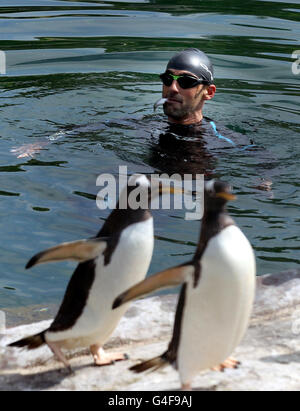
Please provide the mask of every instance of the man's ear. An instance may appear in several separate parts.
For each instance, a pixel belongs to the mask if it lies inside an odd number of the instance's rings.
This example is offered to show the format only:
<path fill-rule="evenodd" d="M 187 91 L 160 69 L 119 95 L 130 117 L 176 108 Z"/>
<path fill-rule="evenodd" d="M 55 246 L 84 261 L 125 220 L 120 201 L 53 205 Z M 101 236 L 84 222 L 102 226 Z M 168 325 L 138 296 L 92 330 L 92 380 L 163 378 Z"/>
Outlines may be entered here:
<path fill-rule="evenodd" d="M 215 94 L 216 90 L 216 86 L 213 84 L 209 85 L 208 85 L 206 89 L 204 94 L 205 98 L 205 100 L 209 100 L 213 98 Z"/>

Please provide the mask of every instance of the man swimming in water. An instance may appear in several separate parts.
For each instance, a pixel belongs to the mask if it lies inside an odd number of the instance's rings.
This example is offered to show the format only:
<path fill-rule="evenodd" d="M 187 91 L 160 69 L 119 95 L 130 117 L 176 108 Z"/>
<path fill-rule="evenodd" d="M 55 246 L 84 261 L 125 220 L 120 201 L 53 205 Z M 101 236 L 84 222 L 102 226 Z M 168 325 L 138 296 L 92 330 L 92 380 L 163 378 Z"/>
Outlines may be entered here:
<path fill-rule="evenodd" d="M 214 83 L 214 72 L 212 63 L 206 54 L 198 49 L 194 48 L 190 48 L 179 52 L 172 57 L 168 63 L 165 72 L 159 75 L 163 84 L 162 93 L 162 98 L 157 101 L 154 105 L 154 111 L 159 105 L 163 104 L 163 109 L 173 133 L 187 137 L 202 137 L 213 136 L 213 139 L 209 138 L 207 141 L 209 148 L 223 148 L 232 146 L 244 149 L 256 146 L 246 136 L 234 134 L 228 129 L 224 130 L 226 136 L 222 135 L 217 129 L 216 125 L 211 119 L 203 116 L 203 109 L 205 102 L 211 100 L 214 96 L 216 91 L 216 87 Z"/>
<path fill-rule="evenodd" d="M 162 97 L 166 100 L 162 100 L 164 112 L 168 117 L 168 122 L 184 125 L 196 124 L 202 121 L 203 117 L 202 111 L 204 104 L 207 100 L 211 100 L 214 96 L 216 91 L 216 87 L 213 83 L 214 79 L 213 74 L 213 67 L 211 62 L 205 53 L 197 49 L 187 49 L 178 53 L 171 58 L 167 65 L 166 70 L 160 77 L 163 84 Z"/>
<path fill-rule="evenodd" d="M 189 165 L 191 156 L 196 154 L 200 147 L 203 143 L 207 149 L 218 150 L 235 147 L 243 150 L 254 147 L 253 141 L 249 141 L 248 137 L 238 133 L 234 133 L 227 128 L 222 131 L 225 136 L 220 133 L 215 123 L 209 118 L 203 115 L 203 109 L 205 102 L 211 100 L 214 96 L 216 91 L 216 87 L 214 83 L 214 72 L 212 63 L 205 53 L 195 48 L 190 48 L 179 52 L 172 57 L 167 64 L 165 72 L 159 75 L 163 84 L 162 91 L 162 98 L 157 101 L 154 105 L 154 111 L 159 105 L 163 105 L 163 109 L 164 113 L 167 117 L 168 123 L 167 129 L 160 136 L 160 142 L 162 147 L 167 145 L 171 151 L 172 147 L 179 144 L 184 145 L 185 137 L 190 150 Z M 203 158 L 204 152 L 202 146 L 197 163 L 202 163 L 199 160 Z M 194 137 L 191 141 L 190 137 Z"/>
<path fill-rule="evenodd" d="M 199 50 L 191 48 L 180 52 L 171 58 L 164 73 L 160 75 L 161 80 L 163 84 L 163 98 L 158 103 L 164 101 L 163 111 L 168 117 L 168 122 L 183 125 L 199 124 L 203 118 L 202 110 L 205 102 L 213 98 L 217 87 L 213 83 L 213 66 L 206 54 Z M 19 158 L 24 157 L 31 157 L 43 147 L 39 144 L 29 144 L 12 150 Z"/>
<path fill-rule="evenodd" d="M 216 90 L 214 82 L 214 72 L 212 63 L 205 53 L 195 48 L 190 48 L 179 52 L 170 59 L 164 73 L 159 76 L 163 84 L 162 98 L 154 105 L 155 109 L 158 105 L 163 104 L 163 109 L 168 121 L 162 128 L 158 143 L 151 147 L 148 160 L 148 164 L 159 170 L 171 174 L 175 172 L 190 173 L 202 173 L 208 177 L 214 176 L 216 161 L 220 154 L 228 153 L 228 149 L 235 148 L 239 151 L 255 147 L 252 141 L 245 135 L 233 132 L 227 128 L 219 128 L 211 119 L 203 116 L 203 109 L 205 102 L 210 100 L 214 97 Z M 35 156 L 48 142 L 42 142 L 22 146 L 11 150 L 18 158 Z M 86 131 L 101 130 L 102 126 L 109 127 L 110 121 L 101 124 L 83 126 L 73 129 L 70 133 Z M 55 133 L 50 140 L 55 140 L 69 131 Z M 139 130 L 146 126 L 142 118 Z M 152 129 L 158 129 L 157 119 Z M 266 189 L 264 180 L 263 189 Z"/>
<path fill-rule="evenodd" d="M 168 124 L 164 132 L 160 134 L 158 147 L 152 150 L 151 164 L 159 168 L 161 161 L 169 174 L 180 170 L 184 172 L 200 172 L 207 176 L 214 175 L 214 157 L 222 152 L 228 153 L 227 149 L 236 148 L 238 152 L 258 149 L 254 142 L 245 135 L 234 132 L 224 127 L 217 127 L 213 120 L 203 115 L 203 109 L 205 102 L 210 100 L 214 97 L 216 90 L 213 66 L 208 56 L 197 48 L 190 48 L 179 52 L 172 57 L 167 64 L 165 72 L 159 75 L 163 84 L 162 91 L 162 97 L 154 105 L 154 110 L 162 103 L 164 113 L 167 117 Z M 257 184 L 257 188 L 264 190 L 269 190 L 271 186 L 271 180 L 262 177 L 261 181 Z M 263 162 L 269 156 L 264 151 Z"/>

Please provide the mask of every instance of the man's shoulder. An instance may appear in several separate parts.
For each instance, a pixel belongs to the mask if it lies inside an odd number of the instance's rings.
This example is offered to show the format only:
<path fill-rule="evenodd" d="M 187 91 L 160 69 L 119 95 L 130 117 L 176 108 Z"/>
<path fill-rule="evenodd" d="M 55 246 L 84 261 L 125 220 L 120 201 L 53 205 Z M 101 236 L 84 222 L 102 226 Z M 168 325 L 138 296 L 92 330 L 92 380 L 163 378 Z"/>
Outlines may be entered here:
<path fill-rule="evenodd" d="M 233 147 L 244 150 L 253 148 L 257 147 L 254 141 L 246 135 L 240 132 L 235 131 L 215 121 L 210 118 L 205 116 L 203 119 L 203 126 L 206 130 L 206 134 L 211 137 L 211 142 L 215 142 L 219 146 L 220 144 L 225 147 Z"/>

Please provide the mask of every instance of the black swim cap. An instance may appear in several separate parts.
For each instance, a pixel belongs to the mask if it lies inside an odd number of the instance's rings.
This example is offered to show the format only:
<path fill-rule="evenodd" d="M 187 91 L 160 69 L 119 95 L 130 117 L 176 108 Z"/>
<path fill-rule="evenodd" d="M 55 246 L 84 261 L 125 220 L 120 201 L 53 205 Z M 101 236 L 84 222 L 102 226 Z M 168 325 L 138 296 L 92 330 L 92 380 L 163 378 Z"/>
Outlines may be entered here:
<path fill-rule="evenodd" d="M 213 67 L 211 62 L 205 53 L 195 48 L 190 48 L 182 51 L 173 56 L 168 63 L 166 70 L 171 69 L 181 70 L 185 70 L 195 74 L 198 78 L 202 78 L 209 84 L 213 84 Z"/>

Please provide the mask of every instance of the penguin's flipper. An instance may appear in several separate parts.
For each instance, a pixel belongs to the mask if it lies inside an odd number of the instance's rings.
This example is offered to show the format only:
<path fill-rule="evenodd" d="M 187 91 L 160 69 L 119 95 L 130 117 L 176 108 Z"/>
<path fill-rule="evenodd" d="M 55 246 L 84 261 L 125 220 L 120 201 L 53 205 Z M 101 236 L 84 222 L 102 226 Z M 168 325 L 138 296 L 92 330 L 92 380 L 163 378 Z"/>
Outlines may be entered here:
<path fill-rule="evenodd" d="M 30 268 L 35 265 L 48 262 L 53 262 L 67 260 L 74 260 L 79 262 L 83 262 L 95 258 L 102 253 L 103 253 L 107 246 L 107 242 L 108 238 L 94 238 L 90 239 L 86 239 L 72 242 L 63 243 L 57 246 L 52 247 L 37 254 L 30 259 L 26 266 L 26 269 Z"/>
<path fill-rule="evenodd" d="M 193 275 L 194 271 L 194 266 L 190 264 L 173 267 L 160 272 L 153 275 L 149 277 L 137 284 L 118 296 L 114 301 L 112 308 L 114 309 L 125 303 L 130 301 L 141 297 L 163 288 L 167 288 L 174 287 L 180 285 L 186 281 L 188 277 Z"/>

